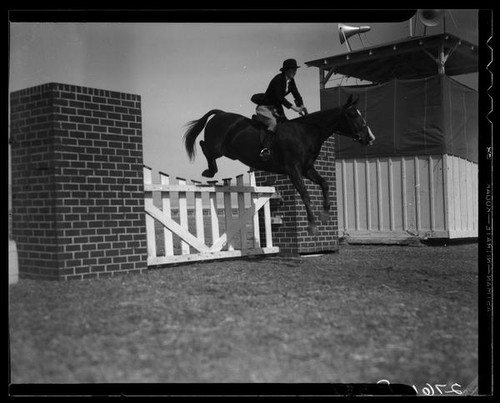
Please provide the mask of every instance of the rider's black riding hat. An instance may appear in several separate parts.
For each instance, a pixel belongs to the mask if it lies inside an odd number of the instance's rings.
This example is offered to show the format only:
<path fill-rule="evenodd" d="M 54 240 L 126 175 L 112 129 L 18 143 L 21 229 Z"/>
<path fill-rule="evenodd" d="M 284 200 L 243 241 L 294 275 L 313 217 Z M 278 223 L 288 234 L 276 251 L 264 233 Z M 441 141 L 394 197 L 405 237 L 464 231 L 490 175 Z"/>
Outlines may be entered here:
<path fill-rule="evenodd" d="M 288 59 L 284 61 L 283 64 L 282 68 L 280 68 L 280 71 L 285 71 L 291 68 L 299 68 L 301 67 L 297 65 L 297 61 L 294 59 Z"/>

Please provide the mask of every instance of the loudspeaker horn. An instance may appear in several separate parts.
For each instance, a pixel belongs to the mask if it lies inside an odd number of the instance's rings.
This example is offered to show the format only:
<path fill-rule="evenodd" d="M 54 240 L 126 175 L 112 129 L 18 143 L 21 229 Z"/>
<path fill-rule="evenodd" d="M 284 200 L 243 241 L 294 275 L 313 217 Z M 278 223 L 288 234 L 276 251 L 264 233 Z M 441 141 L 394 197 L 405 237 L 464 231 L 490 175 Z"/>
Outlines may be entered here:
<path fill-rule="evenodd" d="M 356 34 L 358 34 L 369 31 L 372 28 L 369 26 L 359 26 L 361 27 L 350 26 L 345 24 L 339 23 L 338 25 L 338 29 L 340 42 L 341 44 L 345 42 L 348 50 L 350 52 L 352 51 L 350 45 L 348 41 L 348 38 Z"/>
<path fill-rule="evenodd" d="M 417 10 L 417 15 L 419 20 L 423 25 L 431 27 L 436 26 L 440 23 L 440 19 L 441 19 L 444 13 L 444 10 L 421 9 Z"/>
<path fill-rule="evenodd" d="M 341 44 L 350 37 L 356 34 L 358 34 L 369 31 L 372 28 L 369 26 L 361 26 L 359 27 L 351 26 L 344 24 L 340 23 L 339 22 L 338 27 L 340 42 Z"/>

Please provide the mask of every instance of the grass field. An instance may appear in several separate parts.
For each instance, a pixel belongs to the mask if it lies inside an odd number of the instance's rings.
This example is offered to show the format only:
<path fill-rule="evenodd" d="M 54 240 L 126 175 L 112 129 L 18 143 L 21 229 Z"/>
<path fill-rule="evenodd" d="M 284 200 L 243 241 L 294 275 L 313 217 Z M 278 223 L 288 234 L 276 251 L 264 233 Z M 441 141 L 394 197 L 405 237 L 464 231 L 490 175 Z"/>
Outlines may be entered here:
<path fill-rule="evenodd" d="M 376 382 L 381 379 L 413 385 L 419 390 L 428 383 L 465 388 L 477 375 L 477 244 L 442 247 L 374 246 L 341 246 L 339 253 L 312 257 L 252 259 L 193 264 L 148 271 L 142 275 L 130 275 L 107 279 L 58 282 L 23 280 L 9 288 L 11 378 L 13 383 L 168 382 Z"/>

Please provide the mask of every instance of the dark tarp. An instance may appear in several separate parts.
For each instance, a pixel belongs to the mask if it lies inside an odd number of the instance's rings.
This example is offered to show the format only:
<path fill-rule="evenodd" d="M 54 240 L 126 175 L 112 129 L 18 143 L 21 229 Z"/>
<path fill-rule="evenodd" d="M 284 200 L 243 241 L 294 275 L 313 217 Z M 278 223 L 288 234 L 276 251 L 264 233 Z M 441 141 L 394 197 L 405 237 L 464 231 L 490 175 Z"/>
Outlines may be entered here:
<path fill-rule="evenodd" d="M 444 75 L 436 75 L 425 79 L 403 80 L 393 80 L 383 84 L 371 86 L 342 86 L 321 90 L 321 110 L 330 109 L 344 104 L 350 94 L 359 97 L 358 108 L 366 119 L 376 139 L 372 146 L 364 147 L 345 136 L 336 136 L 336 158 L 364 158 L 398 156 L 433 155 L 442 155 L 446 154 L 458 156 L 474 162 L 478 161 L 478 123 L 477 92 Z"/>

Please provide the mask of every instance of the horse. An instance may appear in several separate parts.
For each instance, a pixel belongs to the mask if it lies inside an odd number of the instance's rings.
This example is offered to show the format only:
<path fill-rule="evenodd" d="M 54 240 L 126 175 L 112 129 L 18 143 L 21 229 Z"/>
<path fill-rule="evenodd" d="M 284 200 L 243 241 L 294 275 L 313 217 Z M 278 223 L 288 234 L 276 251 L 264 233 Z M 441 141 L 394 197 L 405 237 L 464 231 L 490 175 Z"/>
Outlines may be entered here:
<path fill-rule="evenodd" d="M 261 123 L 238 114 L 226 112 L 216 109 L 211 110 L 199 119 L 188 122 L 183 139 L 189 159 L 194 160 L 196 153 L 195 140 L 204 128 L 204 138 L 199 143 L 208 163 L 208 168 L 201 175 L 211 179 L 218 171 L 216 160 L 223 156 L 239 161 L 254 169 L 274 173 L 288 175 L 306 207 L 309 235 L 317 235 L 318 229 L 311 206 L 311 199 L 304 183 L 303 176 L 321 187 L 323 198 L 323 210 L 320 214 L 320 221 L 326 223 L 330 210 L 329 187 L 327 181 L 314 169 L 314 163 L 320 152 L 322 144 L 334 133 L 350 137 L 364 146 L 371 145 L 375 138 L 364 118 L 356 106 L 359 99 L 353 100 L 352 94 L 344 105 L 331 109 L 316 112 L 279 123 L 274 138 L 271 158 L 265 162 L 259 156 L 262 146 L 261 140 L 264 127 Z"/>

